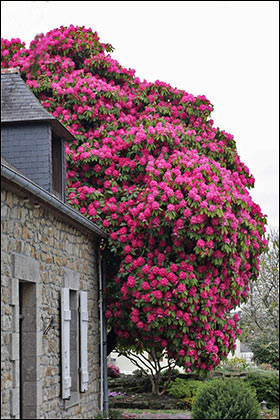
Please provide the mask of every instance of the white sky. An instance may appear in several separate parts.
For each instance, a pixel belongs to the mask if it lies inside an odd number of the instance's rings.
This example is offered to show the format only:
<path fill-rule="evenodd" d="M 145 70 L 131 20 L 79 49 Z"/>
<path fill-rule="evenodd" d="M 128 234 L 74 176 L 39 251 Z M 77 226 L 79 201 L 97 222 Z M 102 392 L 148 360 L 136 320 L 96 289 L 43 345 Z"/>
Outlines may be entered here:
<path fill-rule="evenodd" d="M 1 37 L 7 38 L 18 37 L 28 45 L 37 33 L 44 33 L 61 25 L 83 25 L 98 32 L 101 42 L 110 42 L 115 49 L 113 56 L 123 65 L 136 70 L 136 75 L 151 82 L 161 80 L 195 95 L 204 94 L 214 104 L 215 110 L 212 115 L 214 125 L 234 135 L 241 160 L 248 166 L 256 180 L 255 187 L 251 194 L 256 202 L 268 216 L 268 226 L 279 227 L 279 36 L 279 1 L 60 1 L 1 1 Z"/>

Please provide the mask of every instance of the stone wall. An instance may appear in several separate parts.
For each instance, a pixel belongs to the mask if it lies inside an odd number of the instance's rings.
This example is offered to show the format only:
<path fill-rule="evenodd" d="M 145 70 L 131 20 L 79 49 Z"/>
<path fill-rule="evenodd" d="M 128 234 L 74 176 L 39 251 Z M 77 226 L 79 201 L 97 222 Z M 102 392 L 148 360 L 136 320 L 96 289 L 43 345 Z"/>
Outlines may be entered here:
<path fill-rule="evenodd" d="M 1 189 L 1 246 L 2 250 L 1 263 L 1 273 L 2 283 L 1 288 L 2 304 L 1 313 L 2 333 L 1 354 L 2 376 L 1 387 L 2 401 L 1 410 L 2 418 L 19 418 L 19 310 L 18 287 L 20 279 L 35 285 L 33 296 L 26 305 L 36 305 L 35 317 L 31 324 L 36 330 L 35 340 L 37 377 L 33 396 L 31 391 L 30 399 L 34 398 L 34 408 L 37 403 L 37 418 L 93 418 L 98 408 L 99 382 L 99 346 L 98 323 L 98 282 L 96 266 L 96 244 L 91 237 L 57 218 L 51 213 L 5 189 Z M 79 393 L 79 398 L 73 406 L 61 398 L 61 382 L 60 291 L 62 287 L 68 287 L 73 280 L 78 288 L 88 292 L 88 310 L 89 314 L 88 331 L 88 370 L 89 374 L 88 391 L 84 393 Z M 51 329 L 44 336 L 43 332 L 49 323 L 52 315 L 59 326 Z"/>

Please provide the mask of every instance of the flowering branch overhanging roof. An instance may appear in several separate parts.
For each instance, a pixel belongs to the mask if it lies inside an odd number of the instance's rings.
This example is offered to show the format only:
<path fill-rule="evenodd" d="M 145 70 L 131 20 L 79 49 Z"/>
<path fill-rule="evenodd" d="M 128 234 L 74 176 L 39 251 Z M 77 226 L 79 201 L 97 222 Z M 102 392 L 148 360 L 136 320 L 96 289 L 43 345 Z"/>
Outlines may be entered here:
<path fill-rule="evenodd" d="M 254 179 L 249 170 L 240 160 L 233 135 L 216 127 L 210 115 L 214 107 L 204 95 L 196 96 L 159 81 L 153 83 L 140 80 L 133 70 L 124 68 L 108 54 L 113 51 L 112 45 L 101 43 L 97 34 L 90 29 L 71 26 L 61 27 L 37 36 L 28 49 L 18 39 L 2 40 L 2 68 L 19 66 L 24 78 L 45 108 L 63 123 L 77 139 L 67 144 L 68 174 L 68 200 L 77 210 L 110 232 L 109 247 L 115 258 L 110 267 L 108 290 L 108 322 L 122 346 L 134 346 L 135 350 L 152 349 L 158 352 L 166 351 L 170 359 L 190 370 L 210 370 L 228 355 L 240 333 L 237 315 L 231 316 L 229 312 L 247 300 L 250 281 L 256 280 L 259 270 L 259 256 L 266 246 L 264 236 L 266 219 L 258 205 L 254 203 L 249 193 L 254 184 Z"/>

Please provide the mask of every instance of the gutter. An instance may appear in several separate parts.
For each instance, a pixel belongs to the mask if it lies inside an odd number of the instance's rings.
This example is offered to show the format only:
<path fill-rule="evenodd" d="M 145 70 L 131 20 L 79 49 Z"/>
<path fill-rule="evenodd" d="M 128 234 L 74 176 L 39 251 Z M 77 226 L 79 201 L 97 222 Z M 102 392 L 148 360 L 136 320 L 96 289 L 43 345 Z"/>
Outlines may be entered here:
<path fill-rule="evenodd" d="M 99 300 L 100 322 L 100 411 L 105 413 L 107 418 L 109 418 L 108 380 L 107 371 L 107 329 L 106 324 L 105 313 L 106 303 L 103 294 L 106 284 L 105 260 L 103 251 L 103 256 L 101 256 L 101 251 L 102 241 L 100 241 L 98 251 L 99 282 Z M 106 248 L 106 242 L 105 245 Z"/>
<path fill-rule="evenodd" d="M 1 162 L 1 175 L 8 180 L 32 194 L 37 198 L 50 205 L 57 210 L 58 210 L 69 217 L 74 221 L 78 223 L 88 230 L 92 232 L 98 236 L 105 239 L 108 235 L 85 217 L 78 212 L 74 209 L 53 195 L 48 192 L 37 184 L 32 181 L 12 168 L 5 165 Z"/>
<path fill-rule="evenodd" d="M 103 337 L 104 341 L 103 344 L 104 352 L 103 357 L 104 355 L 104 361 L 103 365 L 104 369 L 104 410 L 107 415 L 108 419 L 109 417 L 109 405 L 108 384 L 108 379 L 107 358 L 107 324 L 105 316 L 106 306 L 106 299 L 103 299 L 103 315 L 104 319 L 103 326 L 104 330 Z M 106 265 L 105 258 L 103 258 L 102 263 L 102 274 L 103 286 L 103 290 L 105 290 L 106 286 Z"/>

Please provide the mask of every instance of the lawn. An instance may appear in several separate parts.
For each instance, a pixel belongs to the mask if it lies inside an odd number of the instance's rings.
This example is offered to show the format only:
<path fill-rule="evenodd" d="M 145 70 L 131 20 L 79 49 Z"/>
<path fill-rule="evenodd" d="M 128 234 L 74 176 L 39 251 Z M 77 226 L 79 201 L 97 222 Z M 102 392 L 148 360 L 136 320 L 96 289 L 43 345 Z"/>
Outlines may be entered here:
<path fill-rule="evenodd" d="M 151 410 L 131 409 L 127 409 L 122 411 L 122 414 L 123 418 L 128 418 L 161 419 L 190 419 L 190 412 L 186 411 L 178 410 Z"/>
<path fill-rule="evenodd" d="M 177 410 L 153 410 L 131 409 L 121 410 L 122 418 L 143 418 L 150 419 L 154 418 L 163 419 L 191 419 L 191 413 L 187 411 Z M 279 408 L 272 410 L 263 410 L 261 414 L 263 414 L 261 418 L 268 419 L 279 419 Z"/>

